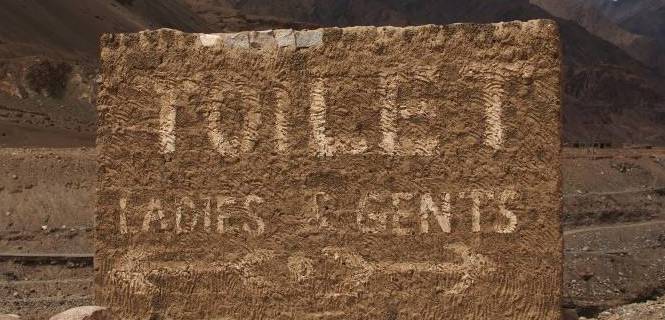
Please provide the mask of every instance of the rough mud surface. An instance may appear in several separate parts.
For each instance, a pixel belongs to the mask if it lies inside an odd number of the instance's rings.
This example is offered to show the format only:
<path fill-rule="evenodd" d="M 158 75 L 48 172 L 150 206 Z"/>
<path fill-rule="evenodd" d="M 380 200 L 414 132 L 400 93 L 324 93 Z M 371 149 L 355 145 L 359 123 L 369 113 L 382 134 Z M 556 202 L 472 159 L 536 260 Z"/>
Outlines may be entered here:
<path fill-rule="evenodd" d="M 487 25 L 461 25 L 402 28 L 335 28 L 293 33 L 289 30 L 215 35 L 186 34 L 168 30 L 105 36 L 102 40 L 102 85 L 99 96 L 98 154 L 100 164 L 97 224 L 96 289 L 97 304 L 108 305 L 125 319 L 195 319 L 221 317 L 240 319 L 433 319 L 455 314 L 458 319 L 559 319 L 562 258 L 560 167 L 560 52 L 557 27 L 550 21 L 541 20 Z"/>

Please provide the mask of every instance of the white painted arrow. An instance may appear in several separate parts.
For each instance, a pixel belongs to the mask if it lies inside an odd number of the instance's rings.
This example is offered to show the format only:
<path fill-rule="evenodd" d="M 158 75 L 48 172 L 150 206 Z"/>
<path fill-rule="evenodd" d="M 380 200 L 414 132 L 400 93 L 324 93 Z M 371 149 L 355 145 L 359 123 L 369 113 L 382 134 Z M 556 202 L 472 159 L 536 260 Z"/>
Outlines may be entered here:
<path fill-rule="evenodd" d="M 460 281 L 451 288 L 445 291 L 445 294 L 459 294 L 468 288 L 481 276 L 495 271 L 494 264 L 485 256 L 480 254 L 472 253 L 469 247 L 463 244 L 458 243 L 446 247 L 462 257 L 462 262 L 458 264 L 446 262 L 442 263 L 430 262 L 389 262 L 385 261 L 373 262 L 369 262 L 361 256 L 347 248 L 329 247 L 322 249 L 322 253 L 326 256 L 343 263 L 348 267 L 355 269 L 355 272 L 347 279 L 346 283 L 354 287 L 365 284 L 369 281 L 372 276 L 379 274 L 391 274 L 415 272 L 422 273 L 451 274 L 461 273 L 462 277 Z"/>

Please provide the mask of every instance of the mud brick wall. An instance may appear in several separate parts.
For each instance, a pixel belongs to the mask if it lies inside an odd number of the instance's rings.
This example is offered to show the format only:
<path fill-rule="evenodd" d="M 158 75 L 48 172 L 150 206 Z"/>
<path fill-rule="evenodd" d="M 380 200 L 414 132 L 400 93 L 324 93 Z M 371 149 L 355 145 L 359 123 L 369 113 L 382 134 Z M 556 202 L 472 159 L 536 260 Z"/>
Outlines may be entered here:
<path fill-rule="evenodd" d="M 458 24 L 446 26 L 333 28 L 310 31 L 277 30 L 231 34 L 189 34 L 168 30 L 103 36 L 101 53 L 103 82 L 98 102 L 99 187 L 97 213 L 96 296 L 99 304 L 109 305 L 126 319 L 559 319 L 562 264 L 560 165 L 560 46 L 557 26 L 549 20 L 492 24 Z"/>

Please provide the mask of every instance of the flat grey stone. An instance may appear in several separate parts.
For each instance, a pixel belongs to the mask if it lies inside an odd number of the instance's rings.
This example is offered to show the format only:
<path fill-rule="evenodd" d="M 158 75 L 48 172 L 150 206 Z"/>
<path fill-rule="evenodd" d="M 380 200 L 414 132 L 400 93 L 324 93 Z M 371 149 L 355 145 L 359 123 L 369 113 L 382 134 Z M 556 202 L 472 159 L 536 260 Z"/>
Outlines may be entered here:
<path fill-rule="evenodd" d="M 250 48 L 250 43 L 249 34 L 246 32 L 239 32 L 241 33 L 225 34 L 224 35 L 224 44 L 229 47 L 236 48 Z"/>
<path fill-rule="evenodd" d="M 274 34 L 272 30 L 268 30 L 264 31 L 255 31 L 249 33 L 249 40 L 251 47 L 258 48 L 273 48 L 277 45 Z"/>
<path fill-rule="evenodd" d="M 316 46 L 322 44 L 323 32 L 320 30 L 306 30 L 302 31 L 296 31 L 295 36 L 296 48 L 304 48 Z"/>
<path fill-rule="evenodd" d="M 216 34 L 199 34 L 199 39 L 202 45 L 206 47 L 212 47 L 218 45 L 222 38 L 220 35 Z"/>
<path fill-rule="evenodd" d="M 278 47 L 295 47 L 296 42 L 295 35 L 294 31 L 291 29 L 279 29 L 274 31 L 274 34 L 276 42 Z"/>

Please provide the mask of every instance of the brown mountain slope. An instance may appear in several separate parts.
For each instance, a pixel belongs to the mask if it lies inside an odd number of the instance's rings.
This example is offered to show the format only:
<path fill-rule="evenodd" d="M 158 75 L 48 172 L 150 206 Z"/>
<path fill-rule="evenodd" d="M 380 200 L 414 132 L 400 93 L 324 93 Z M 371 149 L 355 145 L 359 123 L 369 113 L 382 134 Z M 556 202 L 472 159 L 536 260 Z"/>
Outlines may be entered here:
<path fill-rule="evenodd" d="M 132 32 L 155 27 L 168 27 L 191 31 L 207 31 L 205 23 L 186 7 L 174 0 L 153 1 L 147 0 L 85 0 L 2 0 L 0 4 L 0 146 L 74 146 L 94 144 L 95 114 L 93 106 L 98 49 L 98 40 L 101 34 L 107 32 Z"/>
<path fill-rule="evenodd" d="M 647 11 L 646 8 L 633 8 L 611 9 L 624 3 L 604 0 L 593 1 L 579 0 L 531 0 L 530 2 L 543 8 L 553 15 L 565 19 L 574 21 L 591 33 L 616 45 L 624 50 L 632 57 L 650 67 L 657 69 L 661 74 L 665 74 L 665 42 L 660 39 L 657 30 L 659 20 L 665 21 L 665 15 L 660 15 L 659 19 L 654 17 L 654 11 Z M 660 8 L 653 3 L 648 7 L 654 10 L 657 15 L 659 9 L 665 14 L 665 0 L 657 0 L 662 4 Z M 619 16 L 611 14 L 618 10 L 634 13 Z M 647 1 L 633 1 L 634 4 Z M 605 16 L 605 11 L 612 16 Z"/>
<path fill-rule="evenodd" d="M 89 145 L 94 144 L 95 121 L 94 98 L 99 36 L 104 33 L 134 32 L 146 29 L 166 27 L 191 32 L 211 32 L 208 23 L 178 0 L 4 0 L 0 4 L 0 146 L 50 146 L 55 147 Z M 293 23 L 271 18 L 237 16 L 223 19 L 231 25 L 244 28 L 261 29 L 276 27 L 295 27 Z"/>
<path fill-rule="evenodd" d="M 615 1 L 607 0 L 589 0 L 590 3 L 605 16 L 627 30 L 636 34 L 645 35 L 661 41 L 665 41 L 665 0 L 639 0 L 623 1 L 619 0 Z"/>
<path fill-rule="evenodd" d="M 106 32 L 131 32 L 161 26 L 176 28 L 186 31 L 205 31 L 205 24 L 184 6 L 173 0 L 149 1 L 130 1 L 96 0 L 90 1 L 68 0 L 2 0 L 0 4 L 0 58 L 10 58 L 37 55 L 66 58 L 96 57 L 99 36 Z"/>
<path fill-rule="evenodd" d="M 613 1 L 593 0 L 592 2 L 596 7 L 601 12 L 624 29 L 635 34 L 651 39 L 656 42 L 657 51 L 656 53 L 646 57 L 651 64 L 659 66 L 662 74 L 665 74 L 665 0 L 644 0 L 622 1 Z M 648 53 L 654 43 L 648 43 L 646 48 L 637 47 L 636 50 L 641 50 Z M 635 43 L 636 47 L 643 43 Z"/>

